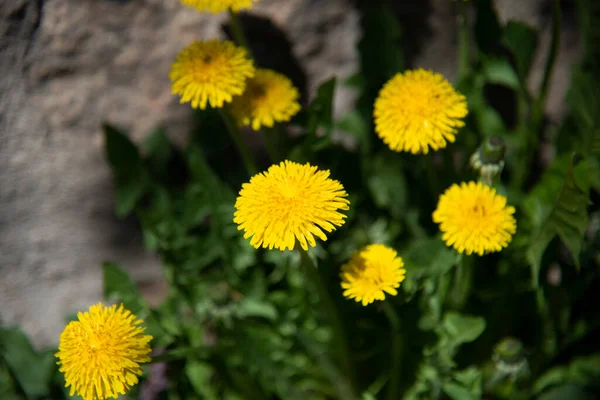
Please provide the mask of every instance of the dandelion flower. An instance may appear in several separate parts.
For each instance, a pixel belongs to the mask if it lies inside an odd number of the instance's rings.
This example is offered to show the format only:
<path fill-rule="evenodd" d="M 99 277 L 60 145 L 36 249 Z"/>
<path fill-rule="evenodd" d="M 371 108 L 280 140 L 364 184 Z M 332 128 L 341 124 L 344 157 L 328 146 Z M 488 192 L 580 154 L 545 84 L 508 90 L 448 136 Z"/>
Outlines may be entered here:
<path fill-rule="evenodd" d="M 216 40 L 197 41 L 180 52 L 172 66 L 170 74 L 170 79 L 172 83 L 172 94 L 179 94 L 181 103 L 190 102 L 193 108 L 205 109 L 208 102 L 212 108 L 221 108 L 225 102 L 231 103 L 233 96 L 242 94 L 246 87 L 247 79 L 254 76 L 255 70 L 252 60 L 248 58 L 246 50 L 228 41 L 223 42 Z"/>
<path fill-rule="evenodd" d="M 374 106 L 375 129 L 379 137 L 394 151 L 403 151 L 415 154 L 427 154 L 430 147 L 434 150 L 446 147 L 447 142 L 454 142 L 457 129 L 465 125 L 462 120 L 467 114 L 467 106 L 465 97 L 457 92 L 448 81 L 444 79 L 442 75 L 421 69 L 416 69 L 397 74 L 384 85 L 379 94 Z"/>
<path fill-rule="evenodd" d="M 214 14 L 222 12 L 231 9 L 234 11 L 238 11 L 243 9 L 247 9 L 251 8 L 253 4 L 260 0 L 181 0 L 181 3 L 194 8 L 201 12 L 209 12 Z"/>
<path fill-rule="evenodd" d="M 440 229 L 443 233 L 442 238 L 448 247 L 452 247 L 460 253 L 470 254 L 475 253 L 481 256 L 485 253 L 496 252 L 507 246 L 516 230 L 516 221 L 513 215 L 515 211 L 514 207 L 508 205 L 505 197 L 496 193 L 495 189 L 481 183 L 472 181 L 467 183 L 454 184 L 441 195 L 436 209 L 433 214 L 433 221 L 440 224 Z"/>
<path fill-rule="evenodd" d="M 331 232 L 344 223 L 345 216 L 337 210 L 349 210 L 349 201 L 345 198 L 347 194 L 340 182 L 329 178 L 330 172 L 307 164 L 300 164 L 287 160 L 278 164 L 273 165 L 266 171 L 253 176 L 249 183 L 243 184 L 235 205 L 234 221 L 238 226 L 238 230 L 245 230 L 244 238 L 251 238 L 250 244 L 256 248 L 260 247 L 280 250 L 293 249 L 297 239 L 303 249 L 307 250 L 309 246 L 316 246 L 314 235 L 325 241 L 327 237 L 323 231 Z"/>
<path fill-rule="evenodd" d="M 76 393 L 86 400 L 117 398 L 119 394 L 124 394 L 138 382 L 138 375 L 143 374 L 140 364 L 151 360 L 149 356 L 152 336 L 143 334 L 145 328 L 138 326 L 144 322 L 120 305 L 104 306 L 100 303 L 90 307 L 88 312 L 78 312 L 78 321 L 71 321 L 61 334 L 59 347 L 56 356 L 59 360 L 60 370 L 65 375 L 66 387 L 70 386 L 70 397 Z"/>
<path fill-rule="evenodd" d="M 301 108 L 298 102 L 299 93 L 290 80 L 283 75 L 271 70 L 265 69 L 257 69 L 254 77 L 248 80 L 245 92 L 240 96 L 234 98 L 231 104 L 231 112 L 240 126 L 245 126 L 249 125 L 255 130 L 259 130 L 261 126 L 272 127 L 275 122 L 289 121 Z"/>
<path fill-rule="evenodd" d="M 385 293 L 395 296 L 397 293 L 397 289 L 405 278 L 405 271 L 402 259 L 398 257 L 396 251 L 382 244 L 371 244 L 354 253 L 351 257 L 348 263 L 342 266 L 340 275 L 342 279 L 341 286 L 344 290 L 343 295 L 348 298 L 360 302 L 365 306 L 377 300 L 385 300 Z"/>

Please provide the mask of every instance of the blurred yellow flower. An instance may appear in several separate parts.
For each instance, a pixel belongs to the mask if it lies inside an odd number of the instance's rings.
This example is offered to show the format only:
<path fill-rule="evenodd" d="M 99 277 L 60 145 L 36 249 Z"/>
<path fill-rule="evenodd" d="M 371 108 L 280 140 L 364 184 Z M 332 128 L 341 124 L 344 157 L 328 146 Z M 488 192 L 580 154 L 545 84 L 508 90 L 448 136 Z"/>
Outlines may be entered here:
<path fill-rule="evenodd" d="M 467 183 L 454 184 L 441 195 L 436 209 L 433 214 L 433 221 L 440 224 L 440 229 L 443 233 L 442 238 L 448 247 L 452 247 L 460 253 L 470 254 L 475 253 L 481 256 L 485 253 L 496 252 L 507 246 L 516 230 L 516 221 L 513 216 L 515 208 L 507 205 L 507 199 L 503 196 L 496 193 L 495 189 L 481 183 L 472 181 Z"/>
<path fill-rule="evenodd" d="M 234 98 L 231 104 L 231 113 L 237 121 L 239 125 L 244 126 L 250 125 L 255 130 L 259 130 L 261 126 L 272 127 L 275 122 L 289 121 L 301 108 L 298 102 L 299 93 L 290 80 L 285 76 L 269 69 L 257 69 L 254 77 L 248 80 L 246 89 L 242 95 Z"/>
<path fill-rule="evenodd" d="M 381 90 L 374 106 L 375 129 L 379 137 L 394 151 L 403 151 L 415 154 L 427 154 L 430 147 L 434 150 L 446 147 L 447 142 L 454 142 L 457 128 L 464 126 L 463 118 L 468 114 L 465 97 L 456 91 L 449 82 L 444 79 L 442 75 L 421 69 L 416 69 L 397 74 L 386 83 Z"/>
<path fill-rule="evenodd" d="M 265 172 L 257 174 L 251 178 L 250 183 L 243 184 L 235 205 L 234 221 L 238 226 L 238 230 L 245 230 L 244 238 L 251 238 L 250 244 L 256 248 L 260 247 L 279 250 L 294 249 L 296 238 L 303 249 L 307 250 L 309 246 L 316 246 L 314 235 L 325 241 L 327 237 L 323 231 L 331 232 L 344 223 L 345 216 L 337 210 L 349 210 L 349 201 L 345 198 L 347 194 L 340 182 L 329 178 L 330 172 L 307 164 L 300 164 L 287 160 L 278 164 L 273 165 Z"/>
<path fill-rule="evenodd" d="M 152 336 L 143 334 L 145 328 L 139 327 L 143 322 L 121 305 L 104 306 L 100 303 L 90 307 L 88 312 L 78 312 L 78 321 L 73 321 L 68 324 L 60 336 L 59 350 L 56 354 L 61 372 L 65 375 L 66 387 L 70 386 L 70 397 L 76 393 L 85 400 L 117 398 L 119 394 L 124 394 L 138 382 L 138 375 L 142 374 L 140 363 L 149 362 L 151 349 L 149 342 L 152 340 Z"/>
<path fill-rule="evenodd" d="M 238 11 L 244 9 L 248 9 L 252 7 L 253 3 L 256 3 L 260 0 L 181 0 L 181 3 L 194 8 L 201 12 L 209 12 L 214 14 L 231 9 L 234 11 Z"/>
<path fill-rule="evenodd" d="M 254 76 L 255 70 L 252 60 L 248 58 L 246 50 L 228 41 L 223 42 L 216 40 L 195 42 L 180 52 L 172 66 L 169 77 L 172 83 L 172 94 L 179 94 L 181 103 L 190 102 L 193 108 L 205 109 L 208 102 L 212 108 L 221 108 L 225 102 L 231 102 L 233 96 L 242 94 L 246 87 L 247 79 Z"/>
<path fill-rule="evenodd" d="M 348 263 L 342 266 L 340 275 L 342 279 L 341 286 L 344 290 L 343 295 L 348 298 L 360 302 L 365 306 L 377 300 L 385 300 L 385 293 L 395 296 L 397 293 L 397 289 L 405 278 L 405 271 L 402 259 L 398 257 L 396 251 L 382 244 L 371 244 L 354 253 L 351 257 Z"/>

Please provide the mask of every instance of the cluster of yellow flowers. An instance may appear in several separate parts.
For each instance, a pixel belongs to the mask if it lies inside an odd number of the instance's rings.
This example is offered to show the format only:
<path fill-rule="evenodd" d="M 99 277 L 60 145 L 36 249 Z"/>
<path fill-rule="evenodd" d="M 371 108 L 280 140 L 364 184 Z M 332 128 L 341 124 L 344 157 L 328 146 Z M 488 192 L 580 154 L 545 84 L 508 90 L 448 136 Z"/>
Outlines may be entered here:
<path fill-rule="evenodd" d="M 252 177 L 242 188 L 235 204 L 234 221 L 255 248 L 293 250 L 297 239 L 304 251 L 316 245 L 315 237 L 325 241 L 328 233 L 343 225 L 346 216 L 339 211 L 349 210 L 348 195 L 339 181 L 330 179 L 330 171 L 285 160 Z M 256 68 L 246 49 L 228 41 L 210 40 L 193 42 L 179 54 L 170 71 L 173 93 L 179 95 L 182 103 L 189 102 L 193 108 L 226 108 L 240 126 L 248 126 L 256 130 L 289 120 L 300 110 L 298 91 L 287 77 L 272 70 Z M 142 372 L 140 364 L 149 361 L 151 335 L 143 334 L 142 321 L 122 306 L 97 304 L 68 324 L 61 335 L 57 358 L 72 396 L 75 392 L 86 400 L 115 398 L 135 385 Z M 394 151 L 421 154 L 445 148 L 448 142 L 454 142 L 457 129 L 462 127 L 468 111 L 465 97 L 459 93 L 439 74 L 420 69 L 396 74 L 383 86 L 374 105 L 375 133 Z M 507 246 L 516 230 L 513 207 L 507 205 L 506 198 L 496 193 L 494 189 L 479 182 L 454 184 L 443 193 L 433 214 L 433 221 L 439 224 L 445 243 L 461 253 L 482 255 L 486 253 L 498 251 Z M 381 244 L 370 244 L 352 254 L 349 261 L 341 267 L 340 278 L 344 296 L 366 305 L 385 298 L 385 294 L 394 296 L 406 273 L 402 259 L 394 249 Z M 184 4 L 201 11 L 216 13 L 228 10 L 236 11 L 250 7 L 259 0 L 180 0 Z"/>

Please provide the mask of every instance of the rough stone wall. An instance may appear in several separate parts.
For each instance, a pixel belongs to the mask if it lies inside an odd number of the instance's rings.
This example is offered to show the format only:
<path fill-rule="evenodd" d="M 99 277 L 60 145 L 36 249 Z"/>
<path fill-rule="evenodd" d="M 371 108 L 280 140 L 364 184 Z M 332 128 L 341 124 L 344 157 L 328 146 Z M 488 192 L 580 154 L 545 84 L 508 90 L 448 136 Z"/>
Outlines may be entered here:
<path fill-rule="evenodd" d="M 159 123 L 167 126 L 171 136 L 180 143 L 184 140 L 191 111 L 171 95 L 167 72 L 179 49 L 198 38 L 224 37 L 221 27 L 226 17 L 199 14 L 180 5 L 178 0 L 0 0 L 0 305 L 0 320 L 5 324 L 20 324 L 39 346 L 56 343 L 66 315 L 101 299 L 101 263 L 105 260 L 117 261 L 130 271 L 152 302 L 163 290 L 158 259 L 143 250 L 140 233 L 134 222 L 117 220 L 113 214 L 113 196 L 110 172 L 104 158 L 100 122 L 109 121 L 130 131 L 133 138 L 138 140 Z M 282 31 L 292 46 L 291 54 L 306 93 L 310 96 L 318 84 L 334 75 L 344 77 L 356 72 L 358 59 L 355 45 L 360 36 L 359 17 L 348 0 L 262 0 L 252 11 L 252 15 L 270 20 L 275 30 Z M 396 2 L 398 14 L 408 27 L 407 45 L 411 46 L 411 66 L 435 69 L 452 78 L 455 72 L 455 25 L 450 0 L 430 0 L 415 8 L 413 1 Z M 566 26 L 549 105 L 551 113 L 559 113 L 572 62 L 578 55 L 575 28 Z M 543 44 L 547 47 L 549 22 L 542 0 L 519 1 L 519 7 L 514 7 L 515 1 L 496 1 L 503 19 L 517 17 L 545 30 Z M 339 90 L 334 103 L 338 112 L 350 108 L 354 99 L 352 92 Z M 272 43 L 260 43 L 265 32 L 257 29 L 257 53 L 270 53 Z M 535 68 L 540 70 L 543 60 L 539 56 Z"/>

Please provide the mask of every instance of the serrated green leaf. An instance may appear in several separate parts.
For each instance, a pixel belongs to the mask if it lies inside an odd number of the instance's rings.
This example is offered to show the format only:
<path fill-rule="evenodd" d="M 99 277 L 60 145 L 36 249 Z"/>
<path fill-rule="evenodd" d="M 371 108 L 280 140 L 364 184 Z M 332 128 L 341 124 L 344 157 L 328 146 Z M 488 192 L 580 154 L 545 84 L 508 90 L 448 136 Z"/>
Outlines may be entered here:
<path fill-rule="evenodd" d="M 20 387 L 29 399 L 45 396 L 49 394 L 50 383 L 56 368 L 56 359 L 52 353 L 48 352 L 36 352 L 29 341 L 25 334 L 15 328 L 0 328 L 0 358 L 5 361 L 11 373 L 17 381 Z"/>
<path fill-rule="evenodd" d="M 504 28 L 502 34 L 502 41 L 512 52 L 515 57 L 517 71 L 522 83 L 525 83 L 528 74 L 531 66 L 537 45 L 538 40 L 537 33 L 534 29 L 520 22 L 509 21 Z"/>
<path fill-rule="evenodd" d="M 583 155 L 600 156 L 600 115 L 598 111 L 600 108 L 600 83 L 596 74 L 577 67 L 573 72 L 571 86 L 567 94 L 566 100 L 571 109 L 581 142 L 578 149 Z M 573 136 L 573 132 L 564 131 L 563 135 Z M 568 138 L 564 140 L 566 142 Z"/>
<path fill-rule="evenodd" d="M 538 211 L 537 215 L 544 213 L 544 218 L 532 218 L 535 228 L 526 256 L 532 270 L 533 285 L 537 288 L 542 257 L 545 250 L 554 237 L 558 236 L 571 252 L 575 266 L 579 268 L 579 256 L 584 235 L 589 223 L 587 208 L 589 201 L 589 188 L 583 190 L 576 180 L 575 168 L 587 168 L 587 163 L 580 161 L 578 157 L 573 156 L 567 168 L 563 182 L 554 202 L 549 208 L 548 212 Z M 547 205 L 548 200 L 540 197 L 548 195 L 544 185 L 556 186 L 556 181 L 551 175 L 549 180 L 542 179 L 539 185 L 532 192 L 525 201 L 530 204 L 534 202 Z M 529 214 L 533 214 L 529 205 Z"/>

